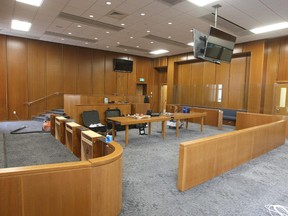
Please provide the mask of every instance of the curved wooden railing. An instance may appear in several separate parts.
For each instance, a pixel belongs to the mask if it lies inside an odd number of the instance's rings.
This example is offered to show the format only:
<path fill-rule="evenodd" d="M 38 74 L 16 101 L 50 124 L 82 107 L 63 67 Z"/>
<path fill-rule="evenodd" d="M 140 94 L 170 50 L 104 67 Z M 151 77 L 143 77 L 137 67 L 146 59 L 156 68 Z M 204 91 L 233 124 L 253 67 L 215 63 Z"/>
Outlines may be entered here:
<path fill-rule="evenodd" d="M 35 103 L 42 101 L 46 99 L 54 96 L 62 95 L 65 93 L 61 92 L 54 92 L 54 93 L 43 97 L 29 102 L 25 102 L 23 103 L 29 106 L 30 106 Z"/>

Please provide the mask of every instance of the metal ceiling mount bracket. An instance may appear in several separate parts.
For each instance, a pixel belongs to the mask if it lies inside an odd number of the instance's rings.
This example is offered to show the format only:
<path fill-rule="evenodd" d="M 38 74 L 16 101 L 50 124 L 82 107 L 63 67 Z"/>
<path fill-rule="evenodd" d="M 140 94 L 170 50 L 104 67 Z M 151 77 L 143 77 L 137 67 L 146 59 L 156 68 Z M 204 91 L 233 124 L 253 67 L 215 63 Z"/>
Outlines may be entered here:
<path fill-rule="evenodd" d="M 218 8 L 223 7 L 219 4 L 217 4 L 211 7 L 215 8 L 215 25 L 214 23 L 215 26 L 213 27 L 217 28 L 217 22 L 218 12 Z"/>

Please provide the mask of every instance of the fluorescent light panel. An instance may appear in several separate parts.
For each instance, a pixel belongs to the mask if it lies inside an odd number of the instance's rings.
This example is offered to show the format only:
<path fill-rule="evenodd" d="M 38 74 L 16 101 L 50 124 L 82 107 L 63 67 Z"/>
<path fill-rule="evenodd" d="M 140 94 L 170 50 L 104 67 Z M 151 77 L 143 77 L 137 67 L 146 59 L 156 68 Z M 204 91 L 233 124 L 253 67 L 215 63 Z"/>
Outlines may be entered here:
<path fill-rule="evenodd" d="M 217 0 L 187 0 L 190 2 L 200 7 L 202 7 L 214 2 L 219 1 Z"/>
<path fill-rule="evenodd" d="M 28 32 L 30 29 L 32 25 L 31 23 L 23 21 L 16 20 L 12 20 L 11 27 L 11 28 L 15 30 L 26 31 Z"/>
<path fill-rule="evenodd" d="M 275 24 L 274 24 L 261 27 L 252 29 L 250 31 L 256 34 L 264 33 L 272 31 L 280 30 L 281 29 L 288 28 L 288 22 L 283 22 Z"/>
<path fill-rule="evenodd" d="M 19 2 L 31 5 L 35 6 L 40 7 L 43 1 L 44 0 L 17 0 L 15 1 Z"/>
<path fill-rule="evenodd" d="M 187 44 L 190 46 L 194 46 L 194 42 L 191 42 Z"/>
<path fill-rule="evenodd" d="M 150 54 L 159 55 L 159 54 L 163 54 L 169 52 L 168 50 L 160 49 L 159 50 L 151 51 Z"/>

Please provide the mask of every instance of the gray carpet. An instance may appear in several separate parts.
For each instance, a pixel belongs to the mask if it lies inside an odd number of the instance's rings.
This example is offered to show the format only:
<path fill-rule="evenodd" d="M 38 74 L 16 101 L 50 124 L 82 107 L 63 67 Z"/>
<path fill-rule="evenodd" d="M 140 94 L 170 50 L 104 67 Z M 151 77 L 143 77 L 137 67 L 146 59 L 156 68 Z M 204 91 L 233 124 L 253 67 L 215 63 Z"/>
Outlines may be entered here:
<path fill-rule="evenodd" d="M 160 134 L 156 132 L 159 130 L 159 125 L 151 124 L 154 126 L 151 136 L 139 136 L 137 130 L 129 130 L 129 146 L 125 147 L 124 136 L 124 132 L 118 132 L 116 139 L 124 148 L 123 165 L 123 206 L 121 216 L 151 216 L 155 215 L 176 216 L 185 216 L 189 215 L 194 216 L 225 216 L 240 215 L 255 216 L 270 215 L 264 205 L 271 204 L 288 205 L 288 190 L 287 186 L 288 178 L 288 143 L 263 156 L 198 186 L 185 192 L 178 192 L 177 187 L 178 155 L 180 142 L 233 130 L 234 128 L 229 126 L 225 126 L 224 130 L 220 131 L 213 127 L 205 126 L 205 132 L 199 133 L 199 126 L 194 124 L 189 124 L 189 130 L 181 129 L 180 137 L 175 137 L 175 130 L 171 129 L 167 129 L 167 135 L 165 140 L 162 140 Z"/>
<path fill-rule="evenodd" d="M 32 121 L 25 121 L 21 122 L 1 122 L 0 127 L 1 131 L 0 132 L 1 137 L 0 140 L 0 167 L 14 167 L 34 165 L 66 162 L 75 161 L 79 161 L 79 159 L 73 154 L 62 144 L 53 136 L 49 133 L 41 133 L 41 130 L 42 122 Z M 23 126 L 27 126 L 22 130 L 18 131 L 18 133 L 28 133 L 26 134 L 10 134 L 10 132 L 19 128 Z M 40 133 L 31 133 L 31 132 L 39 131 Z"/>

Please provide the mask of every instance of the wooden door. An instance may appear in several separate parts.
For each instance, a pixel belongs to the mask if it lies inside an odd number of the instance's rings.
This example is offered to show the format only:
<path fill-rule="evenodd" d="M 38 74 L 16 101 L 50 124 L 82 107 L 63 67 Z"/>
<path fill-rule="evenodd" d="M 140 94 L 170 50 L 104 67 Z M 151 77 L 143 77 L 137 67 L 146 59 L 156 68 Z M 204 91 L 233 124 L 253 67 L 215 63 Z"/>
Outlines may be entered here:
<path fill-rule="evenodd" d="M 282 115 L 288 115 L 288 99 L 287 101 L 288 95 L 288 82 L 284 83 L 275 83 L 274 88 L 274 99 L 273 114 Z"/>

